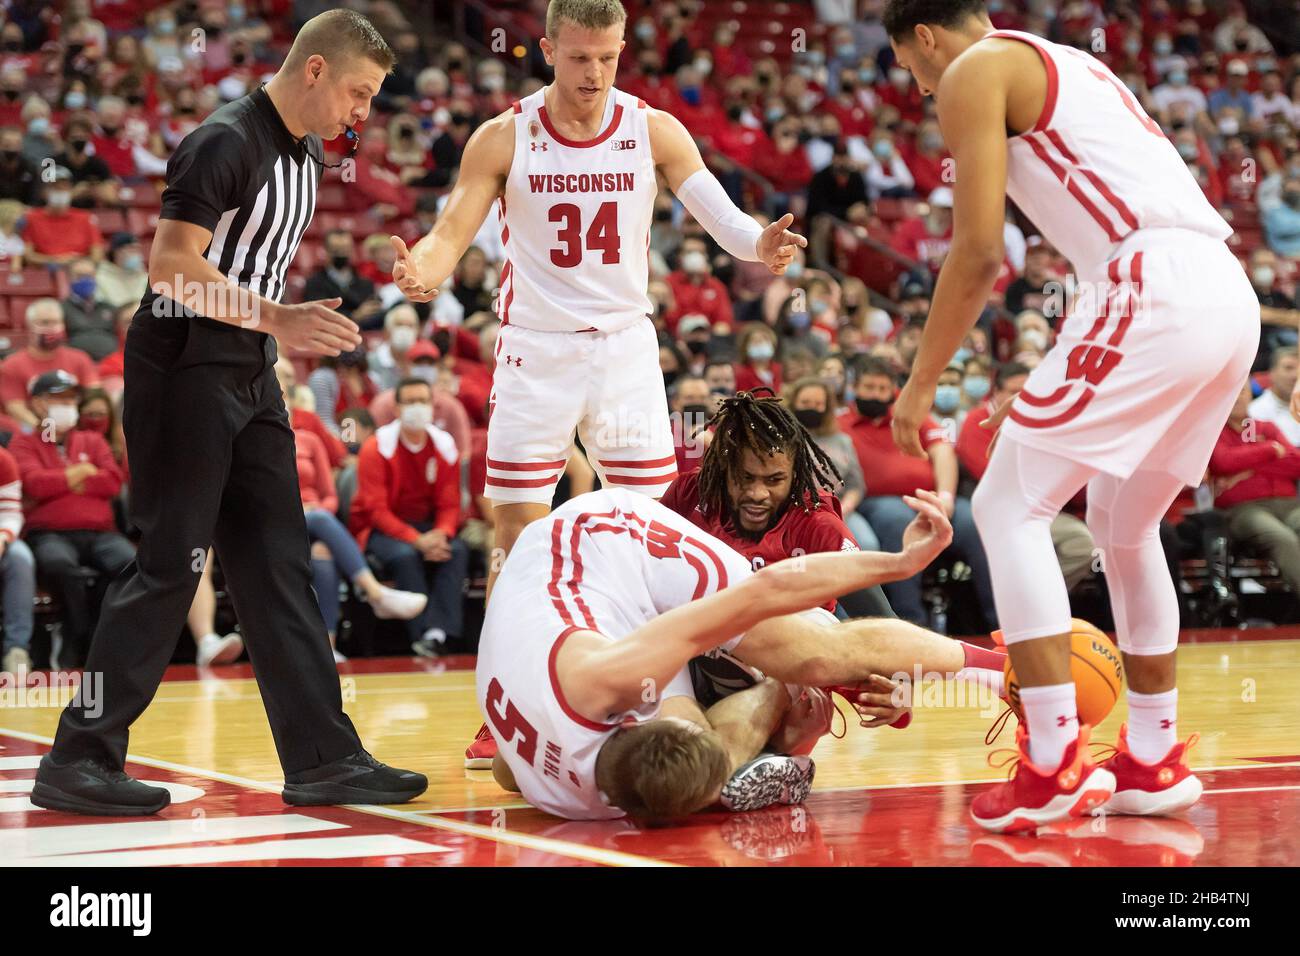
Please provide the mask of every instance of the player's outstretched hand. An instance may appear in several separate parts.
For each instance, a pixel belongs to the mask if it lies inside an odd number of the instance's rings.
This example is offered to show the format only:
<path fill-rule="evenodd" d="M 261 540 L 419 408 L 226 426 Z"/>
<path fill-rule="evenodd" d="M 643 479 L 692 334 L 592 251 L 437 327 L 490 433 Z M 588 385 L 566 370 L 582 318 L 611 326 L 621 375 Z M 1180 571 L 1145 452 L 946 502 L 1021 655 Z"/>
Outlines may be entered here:
<path fill-rule="evenodd" d="M 921 571 L 951 543 L 953 534 L 942 499 L 933 491 L 918 489 L 915 496 L 903 496 L 904 502 L 918 513 L 905 530 L 901 554 L 910 576 Z"/>
<path fill-rule="evenodd" d="M 780 275 L 784 273 L 795 255 L 796 247 L 807 248 L 808 242 L 805 237 L 791 232 L 788 228 L 794 221 L 793 215 L 788 213 L 780 219 L 767 226 L 758 240 L 756 251 L 759 258 L 773 274 Z"/>
<path fill-rule="evenodd" d="M 323 356 L 337 356 L 342 352 L 355 350 L 362 341 L 357 325 L 349 319 L 335 311 L 343 301 L 338 297 L 280 306 L 272 332 L 283 346 Z"/>
<path fill-rule="evenodd" d="M 858 694 L 855 699 L 846 698 L 858 714 L 861 726 L 869 728 L 892 724 L 910 709 L 910 689 L 883 675 L 873 674 L 857 685 Z"/>
<path fill-rule="evenodd" d="M 393 281 L 411 302 L 428 302 L 439 294 L 436 286 L 430 288 L 419 275 L 414 258 L 404 242 L 400 237 L 394 235 L 389 238 L 396 253 L 392 274 Z"/>

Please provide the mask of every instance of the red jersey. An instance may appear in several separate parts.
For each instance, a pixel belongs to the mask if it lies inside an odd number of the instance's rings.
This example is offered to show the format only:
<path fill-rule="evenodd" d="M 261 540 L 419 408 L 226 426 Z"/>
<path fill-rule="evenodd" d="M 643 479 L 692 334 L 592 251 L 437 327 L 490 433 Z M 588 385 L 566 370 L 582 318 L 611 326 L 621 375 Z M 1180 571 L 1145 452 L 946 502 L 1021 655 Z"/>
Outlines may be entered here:
<path fill-rule="evenodd" d="M 1268 421 L 1254 421 L 1254 434 L 1236 431 L 1229 425 L 1224 426 L 1210 459 L 1208 470 L 1214 478 L 1234 478 L 1239 475 L 1246 475 L 1229 486 L 1223 487 L 1215 497 L 1215 507 L 1226 508 L 1248 501 L 1270 498 L 1296 498 L 1296 482 L 1300 477 L 1300 450 L 1293 448 L 1276 425 Z M 1277 442 L 1286 448 L 1286 454 L 1279 458 L 1272 442 Z"/>
<path fill-rule="evenodd" d="M 349 528 L 364 549 L 372 529 L 408 544 L 420 535 L 413 524 L 431 521 L 436 529 L 454 538 L 460 526 L 460 477 L 459 458 L 451 437 L 433 426 L 428 428 L 429 436 L 419 450 L 411 451 L 400 438 L 400 422 L 394 422 L 379 429 L 364 444 L 358 457 L 358 486 L 350 509 Z"/>
<path fill-rule="evenodd" d="M 935 478 L 930 460 L 911 457 L 897 448 L 892 437 L 892 408 L 877 422 L 854 411 L 841 423 L 852 439 L 864 473 L 868 497 L 912 495 L 918 489 L 935 490 Z M 931 418 L 927 418 L 919 432 L 920 444 L 927 450 L 936 443 L 944 441 L 944 430 Z"/>
<path fill-rule="evenodd" d="M 22 235 L 38 254 L 53 256 L 67 254 L 88 255 L 94 247 L 103 246 L 104 240 L 93 215 L 83 209 L 71 208 L 60 213 L 52 213 L 41 206 L 28 210 Z"/>
<path fill-rule="evenodd" d="M 75 376 L 82 387 L 99 385 L 99 374 L 89 355 L 79 349 L 61 344 L 48 358 L 36 358 L 28 348 L 14 353 L 0 362 L 0 402 L 8 402 L 16 400 L 27 401 L 30 380 L 46 372 L 61 369 Z"/>
<path fill-rule="evenodd" d="M 802 554 L 858 550 L 854 537 L 844 522 L 839 499 L 825 491 L 819 496 L 820 506 L 807 512 L 801 507 L 790 504 L 775 525 L 758 541 L 736 534 L 730 524 L 729 516 L 704 514 L 699 507 L 699 474 L 697 470 L 677 477 L 659 502 L 689 520 L 698 527 L 721 540 L 750 561 L 755 570 L 771 563 Z M 834 611 L 836 602 L 832 599 L 824 606 L 829 610 Z"/>

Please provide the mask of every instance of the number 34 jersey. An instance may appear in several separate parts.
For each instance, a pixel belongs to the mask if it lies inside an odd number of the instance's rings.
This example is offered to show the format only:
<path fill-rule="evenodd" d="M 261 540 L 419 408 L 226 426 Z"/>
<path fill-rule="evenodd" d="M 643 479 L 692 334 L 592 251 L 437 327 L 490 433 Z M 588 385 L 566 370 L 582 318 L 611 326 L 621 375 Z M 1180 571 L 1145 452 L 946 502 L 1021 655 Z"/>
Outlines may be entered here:
<path fill-rule="evenodd" d="M 515 141 L 513 159 L 499 209 L 506 258 L 496 310 L 503 323 L 550 332 L 617 331 L 647 317 L 653 310 L 647 293 L 649 237 L 657 186 L 649 136 L 648 107 L 640 99 L 611 87 L 599 133 L 593 140 L 577 141 L 566 138 L 554 127 L 545 105 L 546 87 L 514 104 Z"/>
<path fill-rule="evenodd" d="M 613 641 L 622 640 L 659 615 L 734 584 L 753 573 L 748 560 L 683 517 L 645 496 L 617 487 L 580 495 L 523 529 L 496 582 L 481 633 L 476 670 L 476 697 L 524 798 L 541 810 L 570 819 L 599 819 L 623 816 L 625 812 L 604 802 L 595 783 L 595 762 L 602 746 L 625 723 L 655 719 L 663 698 L 694 693 L 685 667 L 665 688 L 644 680 L 641 704 L 635 709 L 592 720 L 573 710 L 557 677 L 556 662 L 564 642 L 575 630 L 592 630 Z M 720 646 L 731 651 L 741 640 L 739 634 Z"/>

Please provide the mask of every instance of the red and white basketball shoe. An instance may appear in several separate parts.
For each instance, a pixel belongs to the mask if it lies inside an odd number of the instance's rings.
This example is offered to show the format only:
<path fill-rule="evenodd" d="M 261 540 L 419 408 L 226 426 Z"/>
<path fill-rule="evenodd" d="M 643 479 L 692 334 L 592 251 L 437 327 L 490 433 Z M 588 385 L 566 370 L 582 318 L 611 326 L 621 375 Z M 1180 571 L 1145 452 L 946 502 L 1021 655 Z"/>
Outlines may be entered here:
<path fill-rule="evenodd" d="M 1186 752 L 1199 741 L 1199 735 L 1193 734 L 1185 741 L 1177 744 L 1159 761 L 1153 764 L 1144 763 L 1132 754 L 1127 745 L 1127 728 L 1125 724 L 1120 730 L 1116 752 L 1101 765 L 1116 778 L 1115 792 L 1107 803 L 1092 812 L 1148 816 L 1160 816 L 1174 813 L 1192 806 L 1199 798 L 1203 789 L 1200 781 L 1190 770 L 1185 761 Z"/>
<path fill-rule="evenodd" d="M 1091 728 L 1082 724 L 1077 740 L 1068 745 L 1059 768 L 1049 770 L 1035 766 L 1028 757 L 1028 735 L 1023 726 L 1017 727 L 1017 762 L 1010 779 L 978 795 L 971 804 L 971 816 L 982 828 L 996 832 L 1032 832 L 1041 825 L 1070 817 L 1077 817 L 1106 803 L 1115 789 L 1115 778 L 1110 772 L 1091 763 L 1087 755 L 1087 746 Z"/>
<path fill-rule="evenodd" d="M 465 752 L 465 769 L 491 769 L 493 762 L 498 750 L 498 744 L 489 727 L 484 723 L 480 728 L 471 744 Z"/>

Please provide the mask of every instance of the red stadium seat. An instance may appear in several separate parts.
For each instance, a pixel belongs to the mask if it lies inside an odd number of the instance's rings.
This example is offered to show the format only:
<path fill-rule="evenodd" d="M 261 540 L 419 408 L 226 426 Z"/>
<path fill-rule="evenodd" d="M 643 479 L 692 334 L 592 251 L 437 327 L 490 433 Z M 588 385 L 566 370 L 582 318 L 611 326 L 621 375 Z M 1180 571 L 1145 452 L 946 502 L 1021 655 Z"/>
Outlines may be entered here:
<path fill-rule="evenodd" d="M 93 211 L 94 218 L 101 232 L 106 238 L 110 238 L 112 234 L 129 230 L 127 216 L 121 210 L 113 209 L 101 209 Z"/>
<path fill-rule="evenodd" d="M 59 295 L 59 289 L 55 275 L 43 267 L 29 267 L 7 277 L 0 286 L 0 295 L 14 296 L 18 295 L 30 297 L 55 296 Z"/>
<path fill-rule="evenodd" d="M 323 183 L 318 190 L 316 204 L 316 212 L 339 212 L 347 209 L 347 202 L 345 190 L 341 184 L 333 183 Z"/>
<path fill-rule="evenodd" d="M 149 209 L 133 208 L 128 211 L 127 218 L 128 230 L 139 237 L 150 236 L 156 231 L 159 209 Z"/>

